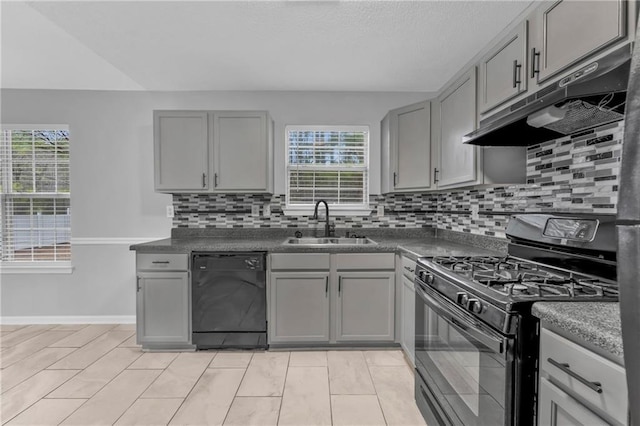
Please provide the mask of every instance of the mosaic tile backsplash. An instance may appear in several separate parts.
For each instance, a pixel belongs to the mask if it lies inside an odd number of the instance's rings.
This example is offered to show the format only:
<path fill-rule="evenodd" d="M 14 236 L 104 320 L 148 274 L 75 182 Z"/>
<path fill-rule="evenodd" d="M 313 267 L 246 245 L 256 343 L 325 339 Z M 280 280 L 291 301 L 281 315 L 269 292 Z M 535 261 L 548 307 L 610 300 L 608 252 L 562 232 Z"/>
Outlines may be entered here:
<path fill-rule="evenodd" d="M 372 228 L 378 227 L 397 228 L 414 228 L 429 227 L 505 238 L 504 231 L 510 214 L 526 212 L 557 212 L 614 214 L 616 210 L 623 128 L 623 121 L 529 147 L 527 151 L 527 183 L 519 185 L 484 187 L 422 193 L 375 195 L 370 196 L 371 215 L 366 217 L 331 216 L 337 227 Z M 312 212 L 307 216 L 286 216 L 283 211 L 285 204 L 284 195 L 238 194 L 174 194 L 173 201 L 175 212 L 173 227 L 212 228 L 321 227 L 324 223 L 311 219 Z M 252 205 L 259 205 L 260 216 L 251 216 Z M 375 212 L 378 205 L 384 205 L 384 215 L 379 218 Z M 268 203 L 272 213 L 265 217 L 262 213 Z M 472 206 L 479 211 L 476 219 L 471 214 Z"/>

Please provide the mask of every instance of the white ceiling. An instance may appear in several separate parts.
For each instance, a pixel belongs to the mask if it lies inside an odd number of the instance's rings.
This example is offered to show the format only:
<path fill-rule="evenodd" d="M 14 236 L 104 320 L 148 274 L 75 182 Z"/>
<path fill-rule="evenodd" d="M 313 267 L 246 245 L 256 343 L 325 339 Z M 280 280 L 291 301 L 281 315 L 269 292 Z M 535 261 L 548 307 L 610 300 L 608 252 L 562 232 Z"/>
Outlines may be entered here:
<path fill-rule="evenodd" d="M 121 90 L 307 90 L 332 91 L 437 91 L 530 4 L 530 0 L 478 1 L 257 1 L 238 0 L 234 1 L 76 1 L 2 2 L 1 7 L 1 87 L 8 88 Z"/>

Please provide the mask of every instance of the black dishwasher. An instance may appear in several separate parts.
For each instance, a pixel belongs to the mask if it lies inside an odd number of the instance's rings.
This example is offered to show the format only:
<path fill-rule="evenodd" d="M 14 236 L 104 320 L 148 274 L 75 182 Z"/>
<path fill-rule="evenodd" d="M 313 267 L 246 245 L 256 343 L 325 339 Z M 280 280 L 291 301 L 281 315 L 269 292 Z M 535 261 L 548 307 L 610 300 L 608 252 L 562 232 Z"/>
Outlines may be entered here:
<path fill-rule="evenodd" d="M 192 254 L 192 342 L 198 349 L 241 348 L 267 348 L 266 290 L 266 256 L 264 252 L 225 253 L 197 252 Z"/>

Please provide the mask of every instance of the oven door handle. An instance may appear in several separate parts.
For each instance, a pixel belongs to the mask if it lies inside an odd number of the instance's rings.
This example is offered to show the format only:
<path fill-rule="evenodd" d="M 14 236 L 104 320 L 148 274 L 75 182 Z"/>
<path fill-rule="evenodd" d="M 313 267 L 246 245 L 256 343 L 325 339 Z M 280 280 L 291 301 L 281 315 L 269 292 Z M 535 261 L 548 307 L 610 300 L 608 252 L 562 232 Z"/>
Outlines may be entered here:
<path fill-rule="evenodd" d="M 506 349 L 506 339 L 492 334 L 482 329 L 481 325 L 475 324 L 447 308 L 441 303 L 428 294 L 418 285 L 416 285 L 416 292 L 419 296 L 428 306 L 439 314 L 446 322 L 459 331 L 472 337 L 496 353 L 503 354 Z"/>

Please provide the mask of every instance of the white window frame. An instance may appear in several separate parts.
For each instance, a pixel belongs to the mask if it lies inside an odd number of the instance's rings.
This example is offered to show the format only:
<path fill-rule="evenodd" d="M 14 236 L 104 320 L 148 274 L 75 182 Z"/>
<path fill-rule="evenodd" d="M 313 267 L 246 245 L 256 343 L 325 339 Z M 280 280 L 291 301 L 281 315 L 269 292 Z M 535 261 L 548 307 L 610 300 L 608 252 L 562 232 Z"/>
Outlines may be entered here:
<path fill-rule="evenodd" d="M 71 274 L 74 269 L 72 262 L 72 258 L 69 260 L 47 261 L 7 261 L 0 259 L 0 274 Z M 53 131 L 60 130 L 69 131 L 69 125 L 53 124 L 1 124 L 0 131 L 11 130 L 42 130 Z M 4 220 L 5 211 L 2 202 L 5 193 L 0 193 L 0 218 Z M 56 198 L 71 198 L 71 193 L 62 195 L 56 193 Z M 4 227 L 0 220 L 0 230 Z M 8 176 L 0 176 L 0 179 L 4 179 Z M 3 187 L 6 187 L 7 183 L 6 181 Z M 37 198 L 38 196 L 32 197 Z"/>
<path fill-rule="evenodd" d="M 290 177 L 289 175 L 290 167 L 296 167 L 289 164 L 289 131 L 321 131 L 328 132 L 332 131 L 345 132 L 367 132 L 367 140 L 365 152 L 365 166 L 366 182 L 364 190 L 364 199 L 363 203 L 351 204 L 341 204 L 329 203 L 330 212 L 342 216 L 369 216 L 372 211 L 369 204 L 370 172 L 370 154 L 371 136 L 370 127 L 367 125 L 286 125 L 284 134 L 285 142 L 285 205 L 283 209 L 284 214 L 290 216 L 309 216 L 313 215 L 314 204 L 289 204 L 290 200 Z M 347 168 L 337 166 L 332 170 L 347 170 Z"/>

